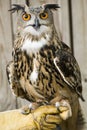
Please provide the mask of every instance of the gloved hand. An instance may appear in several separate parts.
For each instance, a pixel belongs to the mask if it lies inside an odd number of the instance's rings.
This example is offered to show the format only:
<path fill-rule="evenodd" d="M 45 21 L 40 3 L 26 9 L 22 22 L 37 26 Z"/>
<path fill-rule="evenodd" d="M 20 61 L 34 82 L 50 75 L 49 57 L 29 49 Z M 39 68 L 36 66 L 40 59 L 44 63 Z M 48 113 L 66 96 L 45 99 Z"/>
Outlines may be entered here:
<path fill-rule="evenodd" d="M 33 119 L 38 129 L 39 130 L 56 130 L 56 126 L 62 122 L 62 120 L 66 120 L 73 115 L 72 114 L 72 113 L 70 105 L 68 101 L 66 100 L 62 100 L 62 101 L 57 104 L 59 104 L 58 107 L 52 106 L 48 105 L 50 106 L 42 106 L 35 110 L 36 111 L 32 113 Z"/>
<path fill-rule="evenodd" d="M 52 130 L 56 129 L 56 125 L 61 123 L 62 120 L 58 114 L 59 114 L 59 112 L 55 106 L 49 106 L 51 105 L 47 106 L 42 106 L 35 110 L 32 114 L 33 120 L 37 128 L 34 130 Z"/>
<path fill-rule="evenodd" d="M 37 109 L 32 111 L 30 114 L 26 115 L 21 114 L 19 110 L 20 109 L 8 111 L 2 112 L 0 112 L 0 130 L 54 130 L 56 129 L 56 125 L 61 123 L 62 119 L 65 119 L 67 117 L 69 109 L 66 105 L 66 107 L 64 106 L 60 106 L 58 110 L 55 106 L 48 105 L 46 106 L 42 106 L 38 108 Z"/>
<path fill-rule="evenodd" d="M 0 130 L 53 130 L 55 129 L 57 124 L 60 124 L 61 120 L 62 120 L 58 115 L 59 112 L 55 106 L 50 106 L 50 105 L 48 106 L 42 106 L 38 108 L 31 113 L 27 115 L 24 115 L 19 112 L 19 109 L 15 110 L 8 111 L 2 112 L 0 112 Z"/>

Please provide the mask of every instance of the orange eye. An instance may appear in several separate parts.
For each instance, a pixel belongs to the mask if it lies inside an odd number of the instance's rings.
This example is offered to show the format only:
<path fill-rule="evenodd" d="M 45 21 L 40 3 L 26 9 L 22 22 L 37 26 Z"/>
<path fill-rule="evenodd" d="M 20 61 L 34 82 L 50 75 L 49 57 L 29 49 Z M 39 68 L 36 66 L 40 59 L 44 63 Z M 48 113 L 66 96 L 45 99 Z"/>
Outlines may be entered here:
<path fill-rule="evenodd" d="M 26 13 L 25 13 L 22 15 L 22 19 L 25 21 L 27 21 L 31 19 L 31 15 Z"/>
<path fill-rule="evenodd" d="M 49 13 L 45 12 L 40 14 L 40 18 L 44 20 L 48 18 L 48 14 Z"/>

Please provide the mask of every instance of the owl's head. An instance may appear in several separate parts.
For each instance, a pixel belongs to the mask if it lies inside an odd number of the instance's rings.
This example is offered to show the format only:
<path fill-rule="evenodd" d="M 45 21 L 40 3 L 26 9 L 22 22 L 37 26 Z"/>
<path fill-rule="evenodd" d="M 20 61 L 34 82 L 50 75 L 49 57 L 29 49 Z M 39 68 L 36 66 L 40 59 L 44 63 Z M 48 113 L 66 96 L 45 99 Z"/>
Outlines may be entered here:
<path fill-rule="evenodd" d="M 55 10 L 60 7 L 56 4 L 48 4 L 37 7 L 29 7 L 26 5 L 22 5 L 24 6 L 20 5 L 14 4 L 12 9 L 9 10 L 13 12 L 17 11 L 18 15 L 17 24 L 18 22 L 17 26 L 18 24 L 18 30 L 23 33 L 30 33 L 32 35 L 42 35 L 44 33 L 51 31 L 50 28 L 51 30 L 51 28 L 54 24 L 52 12 L 52 10 Z"/>

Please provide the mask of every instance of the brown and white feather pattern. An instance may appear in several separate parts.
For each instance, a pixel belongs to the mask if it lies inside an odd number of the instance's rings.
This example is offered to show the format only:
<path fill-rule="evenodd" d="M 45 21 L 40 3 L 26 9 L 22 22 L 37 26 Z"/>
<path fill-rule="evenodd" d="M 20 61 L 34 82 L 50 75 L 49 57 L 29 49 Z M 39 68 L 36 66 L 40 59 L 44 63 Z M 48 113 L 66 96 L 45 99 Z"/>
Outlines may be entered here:
<path fill-rule="evenodd" d="M 30 47 L 29 51 L 27 51 L 28 46 L 27 45 L 23 46 L 29 41 L 29 37 L 28 39 L 20 40 L 24 42 L 24 45 L 22 42 L 22 45 L 20 49 L 15 49 L 14 52 L 13 58 L 14 58 L 13 62 L 14 66 L 14 71 L 16 72 L 16 76 L 17 80 L 20 84 L 20 87 L 17 89 L 21 88 L 25 96 L 20 96 L 27 99 L 32 102 L 40 102 L 38 103 L 47 102 L 52 102 L 50 101 L 54 99 L 58 96 L 60 101 L 62 95 L 62 98 L 65 97 L 67 98 L 69 90 L 69 89 L 73 88 L 74 90 L 78 90 L 74 87 L 79 87 L 76 85 L 80 84 L 78 85 L 82 88 L 81 84 L 81 80 L 80 73 L 78 66 L 75 60 L 74 59 L 74 63 L 71 59 L 73 59 L 73 57 L 71 53 L 69 48 L 63 43 L 59 43 L 59 39 L 57 38 L 49 39 L 48 41 L 48 45 L 44 43 L 39 49 L 35 50 L 35 47 L 33 51 Z M 71 63 L 73 66 L 72 70 L 69 69 Z M 65 92 L 63 96 L 62 92 L 62 90 L 63 88 Z M 65 61 L 69 59 L 66 59 L 64 58 L 69 58 L 72 61 Z M 21 95 L 17 91 L 16 95 L 19 96 Z M 74 70 L 75 75 L 72 75 L 72 73 Z M 60 68 L 61 72 L 58 70 L 58 66 Z M 54 61 L 56 59 L 56 66 Z M 36 45 L 36 41 L 31 41 L 34 42 Z M 44 39 L 44 41 L 47 41 L 47 39 Z M 65 49 L 62 51 L 61 53 L 61 49 Z M 57 39 L 57 41 L 55 40 L 53 39 Z M 39 43 L 38 40 L 37 43 Z M 56 55 L 57 56 L 57 60 L 56 57 Z M 64 64 L 61 63 L 65 62 L 64 63 Z M 67 66 L 67 68 L 64 67 Z M 64 80 L 65 77 L 65 82 Z M 62 72 L 62 76 L 61 74 Z"/>
<path fill-rule="evenodd" d="M 13 56 L 13 61 L 8 64 L 7 67 L 7 72 L 9 83 L 13 92 L 15 93 L 15 95 L 19 96 L 28 100 L 32 102 L 37 102 L 41 104 L 48 103 L 54 103 L 54 105 L 56 101 L 59 101 L 64 98 L 66 99 L 70 99 L 71 101 L 71 95 L 79 96 L 83 101 L 82 92 L 81 77 L 79 67 L 74 57 L 73 56 L 69 47 L 59 40 L 57 33 L 55 29 L 53 21 L 52 12 L 48 9 L 46 7 L 46 13 L 48 10 L 48 15 L 49 15 L 46 21 L 41 19 L 39 17 L 43 10 L 44 9 L 40 7 L 36 8 L 34 13 L 31 9 L 27 8 L 26 10 L 29 9 L 27 13 L 33 14 L 30 21 L 25 22 L 18 19 L 18 27 L 16 39 L 14 43 Z M 35 24 L 34 22 L 39 22 Z M 36 26 L 39 25 L 38 26 L 36 30 Z"/>

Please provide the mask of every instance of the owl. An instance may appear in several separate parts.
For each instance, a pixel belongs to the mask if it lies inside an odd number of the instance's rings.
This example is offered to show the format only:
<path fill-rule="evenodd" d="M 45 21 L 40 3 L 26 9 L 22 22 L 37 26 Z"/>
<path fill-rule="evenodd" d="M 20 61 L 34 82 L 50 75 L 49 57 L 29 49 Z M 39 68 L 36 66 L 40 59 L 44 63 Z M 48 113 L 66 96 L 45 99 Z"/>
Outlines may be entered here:
<path fill-rule="evenodd" d="M 47 104 L 52 104 L 57 106 L 58 107 L 61 103 L 61 101 L 64 101 L 65 106 L 66 105 L 65 101 L 67 100 L 72 103 L 72 98 L 76 96 L 76 99 L 81 98 L 84 102 L 84 99 L 82 95 L 82 87 L 80 70 L 78 64 L 76 60 L 72 54 L 71 49 L 64 43 L 59 39 L 57 32 L 54 25 L 53 12 L 54 11 L 56 11 L 59 7 L 59 5 L 55 4 L 46 4 L 41 6 L 35 7 L 29 7 L 26 5 L 18 5 L 14 4 L 12 9 L 9 10 L 14 13 L 16 10 L 17 12 L 17 30 L 15 38 L 12 56 L 13 57 L 12 61 L 8 63 L 7 68 L 7 75 L 9 84 L 13 93 L 17 96 L 26 99 L 30 102 L 31 102 L 30 106 L 28 107 L 35 107 L 31 104 L 37 104 L 36 106 Z"/>

